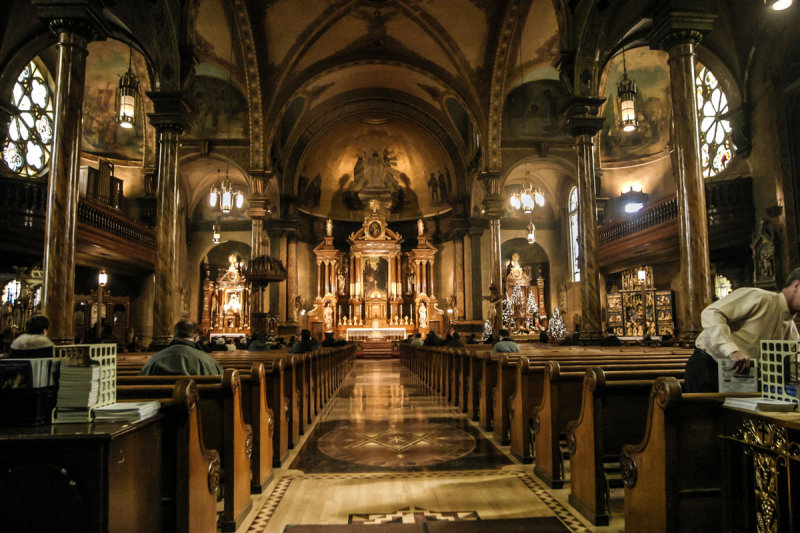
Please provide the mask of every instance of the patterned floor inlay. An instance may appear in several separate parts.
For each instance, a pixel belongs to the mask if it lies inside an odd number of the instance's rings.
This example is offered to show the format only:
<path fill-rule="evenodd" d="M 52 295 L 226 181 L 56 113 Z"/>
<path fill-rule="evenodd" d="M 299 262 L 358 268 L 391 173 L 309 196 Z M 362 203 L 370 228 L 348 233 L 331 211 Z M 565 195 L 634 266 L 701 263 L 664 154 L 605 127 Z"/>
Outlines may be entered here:
<path fill-rule="evenodd" d="M 418 523 L 434 521 L 455 521 L 476 520 L 480 519 L 476 511 L 467 511 L 445 512 L 423 509 L 412 506 L 391 513 L 379 514 L 351 514 L 349 518 L 349 523 L 374 524 L 397 523 Z"/>

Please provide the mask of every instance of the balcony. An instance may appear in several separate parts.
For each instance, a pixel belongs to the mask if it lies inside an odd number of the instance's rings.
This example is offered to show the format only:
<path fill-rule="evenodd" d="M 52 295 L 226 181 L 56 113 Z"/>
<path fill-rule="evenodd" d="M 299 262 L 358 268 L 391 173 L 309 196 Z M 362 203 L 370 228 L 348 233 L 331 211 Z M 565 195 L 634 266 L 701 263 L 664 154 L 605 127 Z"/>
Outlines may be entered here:
<path fill-rule="evenodd" d="M 679 258 L 679 243 L 678 238 L 680 227 L 678 216 L 677 195 L 672 195 L 651 203 L 635 214 L 617 219 L 598 227 L 598 256 L 600 267 L 607 272 L 614 272 L 631 267 L 641 262 L 660 263 L 675 261 Z M 754 211 L 751 178 L 738 178 L 726 181 L 708 182 L 705 187 L 709 240 L 711 250 L 749 245 L 754 230 Z"/>
<path fill-rule="evenodd" d="M 127 218 L 120 210 L 99 201 L 81 197 L 78 205 L 76 245 L 76 264 L 95 267 L 102 258 L 111 261 L 132 273 L 153 271 L 155 259 L 155 229 Z M 0 177 L 0 223 L 8 229 L 0 247 L 2 251 L 32 256 L 41 256 L 44 248 L 44 229 L 47 197 L 45 183 L 39 180 L 5 177 Z"/>

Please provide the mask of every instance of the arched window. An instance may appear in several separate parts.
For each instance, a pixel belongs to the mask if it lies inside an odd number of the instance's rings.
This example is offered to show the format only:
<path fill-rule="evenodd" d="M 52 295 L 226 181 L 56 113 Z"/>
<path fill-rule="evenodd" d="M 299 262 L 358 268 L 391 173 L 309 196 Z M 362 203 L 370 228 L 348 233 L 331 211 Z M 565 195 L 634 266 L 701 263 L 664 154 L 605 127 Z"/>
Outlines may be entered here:
<path fill-rule="evenodd" d="M 51 91 L 42 72 L 35 62 L 31 61 L 20 73 L 13 88 L 11 104 L 19 110 L 19 114 L 13 117 L 8 128 L 8 138 L 3 147 L 3 161 L 12 171 L 24 176 L 34 176 L 40 174 L 48 165 L 50 158 L 50 145 L 53 135 L 53 100 Z"/>
<path fill-rule="evenodd" d="M 569 192 L 568 212 L 570 237 L 570 257 L 572 272 L 572 281 L 580 281 L 580 268 L 578 260 L 579 255 L 578 234 L 578 194 L 577 187 L 573 187 Z"/>
<path fill-rule="evenodd" d="M 696 66 L 696 76 L 695 80 L 696 96 L 700 126 L 700 139 L 702 171 L 704 177 L 713 177 L 725 169 L 732 161 L 734 146 L 731 139 L 731 123 L 721 117 L 728 112 L 728 100 L 717 79 L 707 67 L 698 62 Z"/>

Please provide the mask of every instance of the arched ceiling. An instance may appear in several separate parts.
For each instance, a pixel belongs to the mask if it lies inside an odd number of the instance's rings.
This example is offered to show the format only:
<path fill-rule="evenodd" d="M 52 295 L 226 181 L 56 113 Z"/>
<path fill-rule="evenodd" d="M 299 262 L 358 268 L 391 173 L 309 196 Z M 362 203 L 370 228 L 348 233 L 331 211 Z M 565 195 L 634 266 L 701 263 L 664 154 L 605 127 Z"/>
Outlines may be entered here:
<path fill-rule="evenodd" d="M 193 220 L 213 221 L 220 214 L 218 208 L 212 209 L 208 201 L 210 188 L 213 184 L 219 187 L 221 181 L 227 173 L 234 188 L 242 190 L 247 197 L 248 191 L 248 185 L 244 174 L 240 168 L 221 159 L 206 157 L 202 157 L 180 162 L 181 183 L 187 194 L 188 211 Z M 244 208 L 238 211 L 244 212 Z"/>

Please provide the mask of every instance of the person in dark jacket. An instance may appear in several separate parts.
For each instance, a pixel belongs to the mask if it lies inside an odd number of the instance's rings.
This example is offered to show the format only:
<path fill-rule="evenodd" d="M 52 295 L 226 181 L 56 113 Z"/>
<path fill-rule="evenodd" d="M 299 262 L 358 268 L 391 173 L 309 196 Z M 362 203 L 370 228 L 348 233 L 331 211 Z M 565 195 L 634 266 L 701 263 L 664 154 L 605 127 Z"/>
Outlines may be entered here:
<path fill-rule="evenodd" d="M 223 370 L 219 363 L 202 350 L 196 343 L 199 333 L 197 324 L 187 320 L 182 320 L 175 324 L 173 331 L 173 338 L 168 347 L 154 354 L 141 370 L 141 375 L 221 375 Z"/>
<path fill-rule="evenodd" d="M 307 329 L 303 329 L 301 332 L 301 336 L 299 341 L 295 342 L 290 348 L 289 353 L 295 354 L 296 353 L 303 353 L 311 351 L 317 349 L 317 345 L 316 341 L 311 338 L 311 332 Z"/>
<path fill-rule="evenodd" d="M 50 325 L 50 319 L 43 315 L 33 315 L 26 322 L 26 332 L 15 339 L 10 346 L 8 355 L 12 358 L 43 358 L 53 357 L 53 351 L 54 343 L 46 336 Z"/>
<path fill-rule="evenodd" d="M 427 336 L 424 341 L 423 346 L 441 346 L 444 344 L 444 340 L 434 331 L 431 331 Z"/>
<path fill-rule="evenodd" d="M 458 332 L 453 331 L 452 334 L 448 335 L 450 338 L 445 341 L 444 346 L 449 347 L 464 347 L 464 343 L 462 341 Z"/>

